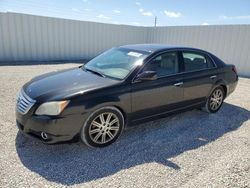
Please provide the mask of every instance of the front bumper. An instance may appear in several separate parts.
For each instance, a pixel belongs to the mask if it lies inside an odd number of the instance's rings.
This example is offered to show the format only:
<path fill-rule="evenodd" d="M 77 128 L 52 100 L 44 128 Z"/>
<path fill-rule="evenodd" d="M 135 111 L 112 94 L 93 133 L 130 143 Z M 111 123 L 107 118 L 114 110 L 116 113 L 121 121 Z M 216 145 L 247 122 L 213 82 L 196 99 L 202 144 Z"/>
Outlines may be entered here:
<path fill-rule="evenodd" d="M 83 124 L 83 117 L 79 115 L 58 116 L 58 117 L 43 116 L 39 116 L 35 115 L 30 112 L 26 114 L 22 115 L 16 109 L 16 120 L 17 126 L 22 133 L 27 134 L 40 140 L 45 143 L 50 144 L 67 141 L 71 140 L 79 135 L 81 128 Z M 48 137 L 47 139 L 43 139 L 41 135 L 42 132 L 46 133 Z"/>

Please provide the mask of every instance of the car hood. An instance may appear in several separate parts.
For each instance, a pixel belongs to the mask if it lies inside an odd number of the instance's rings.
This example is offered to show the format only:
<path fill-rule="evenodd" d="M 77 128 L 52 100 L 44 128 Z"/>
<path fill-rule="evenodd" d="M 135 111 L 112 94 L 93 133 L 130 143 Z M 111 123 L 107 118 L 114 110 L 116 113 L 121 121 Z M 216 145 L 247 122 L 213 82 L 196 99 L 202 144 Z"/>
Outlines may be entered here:
<path fill-rule="evenodd" d="M 48 73 L 38 76 L 34 78 L 23 86 L 24 92 L 33 99 L 38 100 L 58 100 L 70 97 L 77 95 L 80 95 L 94 89 L 97 89 L 113 85 L 119 82 L 119 81 L 108 78 L 104 78 L 93 73 L 84 71 L 80 68 L 72 68 L 74 69 L 69 69 L 61 71 Z"/>

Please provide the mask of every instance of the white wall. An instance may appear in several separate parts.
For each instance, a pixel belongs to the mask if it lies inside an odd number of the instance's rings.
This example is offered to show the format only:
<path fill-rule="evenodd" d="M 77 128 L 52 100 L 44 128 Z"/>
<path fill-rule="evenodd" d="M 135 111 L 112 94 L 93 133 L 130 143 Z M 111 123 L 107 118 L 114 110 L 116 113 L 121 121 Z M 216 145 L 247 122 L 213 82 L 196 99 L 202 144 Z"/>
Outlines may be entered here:
<path fill-rule="evenodd" d="M 29 15 L 14 13 L 0 13 L 0 62 L 9 61 L 38 61 L 61 60 L 67 60 L 88 59 L 111 47 L 128 44 L 139 43 L 162 43 L 195 47 L 210 51 L 228 63 L 232 63 L 236 65 L 240 75 L 250 76 L 250 25 L 210 26 L 186 26 L 164 27 L 142 27 L 119 25 L 106 24 L 46 17 Z"/>
<path fill-rule="evenodd" d="M 218 56 L 227 63 L 236 65 L 238 71 L 241 75 L 250 76 L 250 25 L 226 25 L 222 26 L 218 25 L 219 26 L 185 26 L 165 27 L 161 27 L 151 28 L 150 37 L 150 42 L 158 43 L 162 43 L 187 46 L 200 48 L 208 51 Z"/>
<path fill-rule="evenodd" d="M 40 60 L 38 61 L 47 60 L 60 60 L 83 59 L 88 59 L 111 47 L 125 44 L 138 43 L 144 43 L 147 39 L 147 31 L 144 27 L 125 26 L 79 21 L 54 18 L 13 13 L 0 13 L 0 61 L 9 61 Z"/>

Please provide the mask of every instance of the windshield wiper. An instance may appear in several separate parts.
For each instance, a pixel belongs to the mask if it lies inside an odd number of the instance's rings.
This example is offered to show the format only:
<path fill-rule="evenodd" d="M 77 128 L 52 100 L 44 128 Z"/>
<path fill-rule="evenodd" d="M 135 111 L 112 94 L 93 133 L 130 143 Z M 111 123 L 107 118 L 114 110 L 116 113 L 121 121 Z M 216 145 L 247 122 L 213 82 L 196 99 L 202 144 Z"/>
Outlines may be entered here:
<path fill-rule="evenodd" d="M 84 69 L 87 71 L 91 72 L 105 78 L 106 76 L 100 72 L 96 70 L 89 69 L 85 67 Z"/>

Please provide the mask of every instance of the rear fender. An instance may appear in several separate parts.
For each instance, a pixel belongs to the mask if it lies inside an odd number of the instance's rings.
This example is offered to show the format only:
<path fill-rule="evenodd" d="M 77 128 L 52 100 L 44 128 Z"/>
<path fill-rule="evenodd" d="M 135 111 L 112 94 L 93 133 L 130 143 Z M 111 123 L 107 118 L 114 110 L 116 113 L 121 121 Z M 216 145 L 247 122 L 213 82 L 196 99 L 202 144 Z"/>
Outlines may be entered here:
<path fill-rule="evenodd" d="M 225 86 L 227 91 L 228 91 L 229 87 L 228 89 L 228 84 L 226 83 L 227 82 L 221 79 L 220 79 L 218 80 L 217 80 L 213 87 L 211 89 L 208 96 L 206 97 L 208 98 L 216 87 L 221 86 Z M 225 96 L 227 96 L 227 93 L 225 93 Z"/>

